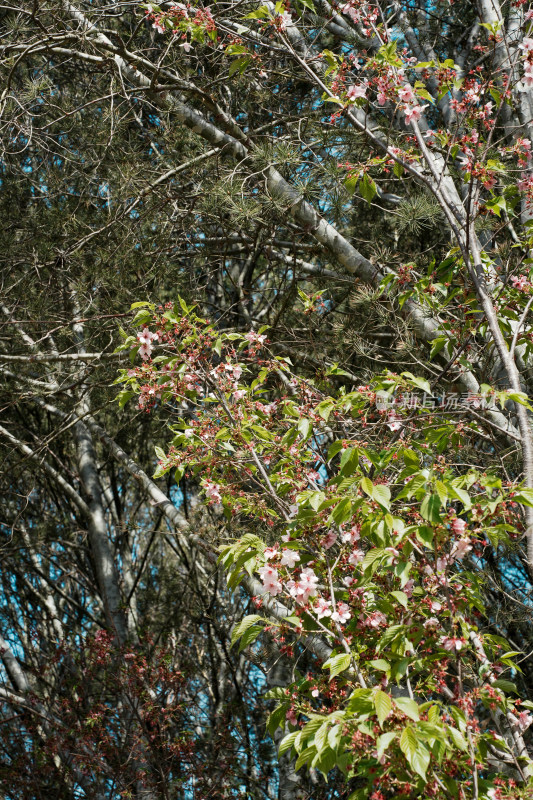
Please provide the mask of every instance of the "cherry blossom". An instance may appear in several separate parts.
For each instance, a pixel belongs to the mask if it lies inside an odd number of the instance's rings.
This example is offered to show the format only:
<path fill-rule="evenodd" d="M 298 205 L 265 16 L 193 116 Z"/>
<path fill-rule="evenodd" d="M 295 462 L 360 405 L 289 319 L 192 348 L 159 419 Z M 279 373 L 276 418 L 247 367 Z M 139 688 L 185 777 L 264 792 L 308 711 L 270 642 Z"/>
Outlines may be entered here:
<path fill-rule="evenodd" d="M 141 345 L 138 351 L 139 354 L 143 360 L 148 360 L 150 357 L 153 349 L 152 342 L 158 340 L 160 336 L 156 333 L 152 333 L 146 326 L 142 331 L 137 334 L 137 338 Z"/>
<path fill-rule="evenodd" d="M 205 492 L 207 497 L 211 500 L 216 503 L 222 503 L 222 498 L 220 492 L 222 487 L 209 481 L 206 481 L 205 486 Z"/>
<path fill-rule="evenodd" d="M 422 106 L 418 105 L 414 106 L 407 106 L 404 110 L 404 116 L 406 124 L 408 124 L 419 121 L 422 115 L 423 109 L 427 108 L 427 104 Z"/>
<path fill-rule="evenodd" d="M 407 103 L 413 103 L 416 98 L 411 86 L 407 85 L 398 90 L 398 95 L 401 101 Z"/>
<path fill-rule="evenodd" d="M 336 605 L 336 609 L 331 615 L 331 619 L 340 623 L 343 624 L 348 621 L 351 617 L 351 613 L 349 607 L 346 603 L 340 602 Z"/>
<path fill-rule="evenodd" d="M 517 716 L 515 724 L 518 729 L 523 732 L 529 728 L 533 722 L 533 716 L 527 711 L 521 711 Z"/>
<path fill-rule="evenodd" d="M 289 567 L 291 569 L 295 567 L 296 562 L 300 561 L 300 556 L 295 550 L 289 549 L 282 550 L 281 565 Z"/>
<path fill-rule="evenodd" d="M 348 559 L 348 563 L 354 566 L 358 564 L 363 560 L 365 556 L 365 552 L 361 549 L 354 549 L 350 555 Z"/>
<path fill-rule="evenodd" d="M 335 543 L 337 539 L 337 535 L 334 530 L 330 530 L 322 541 L 322 545 L 326 550 L 331 548 Z"/>
<path fill-rule="evenodd" d="M 456 637 L 443 637 L 440 642 L 444 649 L 451 652 L 459 652 L 464 646 L 464 640 L 460 638 Z"/>
<path fill-rule="evenodd" d="M 402 428 L 402 423 L 401 418 L 396 415 L 394 411 L 390 411 L 387 417 L 387 427 L 392 431 L 398 430 Z"/>
<path fill-rule="evenodd" d="M 463 538 L 455 543 L 450 554 L 450 558 L 458 560 L 462 559 L 468 552 L 472 550 L 471 540 L 467 538 Z"/>
<path fill-rule="evenodd" d="M 365 617 L 362 613 L 359 618 L 363 625 L 370 628 L 377 628 L 381 626 L 387 624 L 387 619 L 385 615 L 380 611 L 376 610 Z"/>
<path fill-rule="evenodd" d="M 460 518 L 456 518 L 451 522 L 451 527 L 454 533 L 462 537 L 467 526 L 466 522 Z"/>
<path fill-rule="evenodd" d="M 295 581 L 291 580 L 287 582 L 287 587 L 292 597 L 299 603 L 306 603 L 309 598 L 317 594 L 317 587 L 318 579 L 311 567 L 301 570 L 300 579 Z"/>
<path fill-rule="evenodd" d="M 357 85 L 355 84 L 349 87 L 346 94 L 348 98 L 352 100 L 361 99 L 366 99 L 366 93 L 368 89 L 368 85 L 366 83 L 362 83 Z"/>
<path fill-rule="evenodd" d="M 295 710 L 291 707 L 286 713 L 286 720 L 293 725 L 297 725 L 298 721 L 297 716 Z"/>
<path fill-rule="evenodd" d="M 349 531 L 343 531 L 341 534 L 341 542 L 346 543 L 355 544 L 360 538 L 360 526 L 354 524 Z"/>
<path fill-rule="evenodd" d="M 280 594 L 282 590 L 282 585 L 278 579 L 278 571 L 274 567 L 268 566 L 264 566 L 259 569 L 258 572 L 262 580 L 264 589 L 273 596 Z"/>
<path fill-rule="evenodd" d="M 319 619 L 324 617 L 328 617 L 332 615 L 331 608 L 331 603 L 320 597 L 313 609 Z"/>

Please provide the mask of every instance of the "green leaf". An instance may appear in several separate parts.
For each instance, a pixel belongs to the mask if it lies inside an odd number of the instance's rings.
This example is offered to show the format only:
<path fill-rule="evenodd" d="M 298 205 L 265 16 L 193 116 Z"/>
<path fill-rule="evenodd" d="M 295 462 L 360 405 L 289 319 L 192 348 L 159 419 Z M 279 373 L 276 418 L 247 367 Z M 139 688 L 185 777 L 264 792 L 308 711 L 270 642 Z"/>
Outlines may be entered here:
<path fill-rule="evenodd" d="M 408 597 L 406 593 L 402 591 L 395 590 L 390 593 L 395 599 L 397 599 L 406 610 L 408 606 Z"/>
<path fill-rule="evenodd" d="M 434 523 L 439 523 L 441 520 L 440 514 L 441 502 L 439 495 L 434 493 L 432 493 L 425 496 L 421 504 L 420 511 L 422 517 L 428 521 Z"/>
<path fill-rule="evenodd" d="M 343 498 L 335 507 L 331 513 L 332 518 L 337 525 L 339 525 L 351 518 L 352 512 L 352 501 L 348 498 Z"/>
<path fill-rule="evenodd" d="M 122 390 L 117 397 L 119 405 L 119 409 L 122 409 L 131 398 L 135 396 L 134 392 L 127 390 Z"/>
<path fill-rule="evenodd" d="M 414 770 L 421 778 L 425 780 L 427 771 L 430 761 L 430 754 L 426 747 L 423 743 L 419 742 L 418 746 L 411 760 L 411 765 Z"/>
<path fill-rule="evenodd" d="M 390 489 L 386 486 L 378 484 L 373 486 L 373 499 L 377 502 L 383 507 L 388 510 L 390 507 L 390 502 L 391 496 Z"/>
<path fill-rule="evenodd" d="M 449 486 L 450 495 L 458 500 L 462 503 L 466 510 L 470 509 L 472 505 L 469 493 L 466 490 L 457 488 L 452 485 Z"/>
<path fill-rule="evenodd" d="M 407 726 L 402 732 L 400 739 L 400 747 L 410 764 L 418 746 L 418 742 L 415 734 L 411 726 Z"/>
<path fill-rule="evenodd" d="M 367 174 L 369 173 L 364 173 L 360 181 L 359 186 L 359 190 L 363 198 L 370 204 L 377 192 L 377 188 L 375 183 L 373 179 Z"/>
<path fill-rule="evenodd" d="M 518 693 L 516 686 L 513 682 L 503 679 L 500 679 L 493 681 L 491 685 L 496 688 L 500 689 L 507 693 Z"/>
<path fill-rule="evenodd" d="M 314 746 L 310 746 L 305 750 L 301 753 L 296 762 L 294 768 L 297 772 L 300 767 L 309 762 L 316 756 L 316 749 Z"/>
<path fill-rule="evenodd" d="M 397 732 L 387 732 L 379 736 L 376 742 L 376 747 L 378 760 L 380 759 L 397 736 Z"/>
<path fill-rule="evenodd" d="M 294 745 L 296 739 L 300 732 L 299 730 L 290 733 L 284 737 L 279 746 L 278 755 L 280 757 L 286 752 L 292 749 Z"/>
<path fill-rule="evenodd" d="M 392 708 L 392 702 L 390 696 L 381 690 L 377 689 L 374 699 L 377 717 L 382 728 L 385 720 L 391 712 Z"/>
<path fill-rule="evenodd" d="M 533 506 L 533 489 L 523 488 L 513 495 L 513 500 L 524 505 L 531 507 Z"/>
<path fill-rule="evenodd" d="M 379 671 L 389 672 L 391 668 L 389 662 L 383 659 L 377 659 L 369 662 L 370 666 Z"/>
<path fill-rule="evenodd" d="M 236 73 L 243 74 L 247 67 L 251 61 L 251 56 L 244 56 L 238 58 L 233 61 L 229 68 L 228 73 L 228 77 L 232 77 Z"/>
<path fill-rule="evenodd" d="M 448 726 L 447 731 L 453 741 L 453 743 L 456 747 L 464 752 L 466 752 L 468 749 L 467 743 L 465 738 L 455 727 Z"/>
<path fill-rule="evenodd" d="M 307 418 L 302 418 L 298 423 L 298 430 L 302 437 L 305 442 L 311 434 L 312 430 L 312 422 Z"/>
<path fill-rule="evenodd" d="M 232 632 L 231 637 L 231 642 L 230 646 L 233 647 L 237 640 L 242 637 L 245 632 L 252 626 L 260 622 L 264 624 L 264 620 L 258 615 L 248 615 L 236 625 Z"/>
<path fill-rule="evenodd" d="M 420 719 L 418 706 L 415 701 L 408 697 L 395 697 L 394 702 L 397 707 L 412 720 L 417 721 Z"/>
<path fill-rule="evenodd" d="M 261 6 L 260 8 L 246 15 L 243 19 L 256 19 L 271 18 L 271 13 L 267 6 Z"/>
<path fill-rule="evenodd" d="M 409 372 L 402 372 L 402 377 L 406 378 L 410 383 L 430 395 L 432 394 L 430 384 L 426 379 L 416 376 Z"/>
<path fill-rule="evenodd" d="M 323 669 L 330 669 L 330 680 L 332 679 L 345 670 L 350 666 L 350 661 L 351 659 L 350 654 L 344 653 L 329 658 L 323 665 Z"/>

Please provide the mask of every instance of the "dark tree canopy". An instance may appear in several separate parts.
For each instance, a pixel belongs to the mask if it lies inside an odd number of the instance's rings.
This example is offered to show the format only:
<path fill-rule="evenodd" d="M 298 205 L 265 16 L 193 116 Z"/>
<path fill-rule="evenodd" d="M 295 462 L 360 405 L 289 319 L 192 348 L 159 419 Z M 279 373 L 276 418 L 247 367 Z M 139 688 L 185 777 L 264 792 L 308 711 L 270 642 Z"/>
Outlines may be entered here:
<path fill-rule="evenodd" d="M 1 5 L 0 366 L 3 387 L 0 420 L 0 790 L 6 798 L 315 798 L 527 798 L 531 772 L 533 509 L 533 443 L 531 394 L 533 14 L 523 2 L 365 2 L 220 0 L 211 4 L 35 0 Z M 295 588 L 305 569 L 315 574 L 317 595 Z"/>

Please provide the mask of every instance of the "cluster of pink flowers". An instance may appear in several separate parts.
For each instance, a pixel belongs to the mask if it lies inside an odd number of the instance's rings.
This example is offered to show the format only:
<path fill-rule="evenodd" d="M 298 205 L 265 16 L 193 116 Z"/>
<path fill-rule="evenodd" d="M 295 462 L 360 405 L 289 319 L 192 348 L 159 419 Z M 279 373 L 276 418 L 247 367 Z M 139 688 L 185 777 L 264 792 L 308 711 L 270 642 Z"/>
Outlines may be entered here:
<path fill-rule="evenodd" d="M 312 597 L 316 596 L 317 592 L 318 578 L 311 568 L 301 569 L 300 578 L 296 580 L 289 580 L 286 585 L 290 595 L 300 604 L 305 604 Z"/>
<path fill-rule="evenodd" d="M 153 347 L 152 342 L 157 341 L 160 336 L 156 333 L 152 333 L 146 326 L 142 331 L 137 334 L 137 338 L 140 343 L 140 346 L 138 352 L 143 360 L 148 360 L 151 356 Z"/>
<path fill-rule="evenodd" d="M 246 335 L 245 333 L 245 338 L 249 343 L 251 345 L 262 346 L 266 340 L 266 335 L 262 334 L 259 334 L 251 329 Z"/>
<path fill-rule="evenodd" d="M 525 37 L 519 47 L 520 49 L 524 50 L 525 59 L 524 68 L 524 74 L 521 81 L 520 87 L 522 91 L 527 91 L 533 87 L 533 38 Z"/>
<path fill-rule="evenodd" d="M 204 485 L 205 493 L 210 500 L 215 503 L 222 503 L 222 498 L 220 493 L 221 491 L 221 486 L 212 482 L 212 481 L 207 480 Z"/>
<path fill-rule="evenodd" d="M 439 641 L 444 649 L 450 652 L 454 652 L 458 653 L 463 648 L 466 643 L 463 638 L 455 637 L 444 637 Z"/>
<path fill-rule="evenodd" d="M 526 276 L 522 275 L 520 276 L 511 276 L 510 281 L 513 285 L 516 290 L 520 291 L 525 291 L 531 288 L 531 284 Z"/>
<path fill-rule="evenodd" d="M 280 594 L 283 588 L 278 576 L 278 570 L 270 565 L 266 565 L 258 570 L 258 572 L 262 581 L 264 590 L 272 596 Z"/>
<path fill-rule="evenodd" d="M 368 90 L 368 84 L 366 81 L 360 84 L 355 84 L 349 87 L 346 93 L 347 97 L 351 100 L 354 101 L 358 99 L 366 99 L 366 94 Z"/>
<path fill-rule="evenodd" d="M 421 106 L 419 105 L 406 105 L 404 108 L 404 117 L 406 124 L 411 124 L 419 121 L 422 115 L 423 110 L 428 107 L 428 103 Z"/>
<path fill-rule="evenodd" d="M 530 713 L 526 711 L 521 711 L 517 716 L 515 721 L 515 725 L 522 733 L 529 728 L 533 722 L 533 717 Z"/>

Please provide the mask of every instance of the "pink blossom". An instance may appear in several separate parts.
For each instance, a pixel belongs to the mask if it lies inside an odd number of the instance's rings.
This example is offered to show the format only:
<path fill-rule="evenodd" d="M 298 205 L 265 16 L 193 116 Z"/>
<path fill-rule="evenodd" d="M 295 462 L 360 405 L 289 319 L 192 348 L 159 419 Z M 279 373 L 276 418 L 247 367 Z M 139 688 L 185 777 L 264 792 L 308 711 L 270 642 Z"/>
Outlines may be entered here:
<path fill-rule="evenodd" d="M 531 714 L 527 711 L 521 711 L 518 715 L 513 721 L 516 727 L 522 732 L 523 732 L 529 728 L 533 722 L 533 718 Z"/>
<path fill-rule="evenodd" d="M 411 103 L 415 101 L 415 96 L 412 89 L 410 85 L 407 85 L 399 89 L 398 94 L 401 101 L 407 103 Z"/>
<path fill-rule="evenodd" d="M 466 522 L 460 518 L 456 518 L 451 522 L 451 527 L 454 533 L 462 537 L 467 526 Z"/>
<path fill-rule="evenodd" d="M 243 389 L 239 390 L 237 390 L 233 392 L 233 396 L 236 401 L 243 399 L 246 395 L 247 391 Z"/>
<path fill-rule="evenodd" d="M 251 330 L 243 337 L 251 344 L 257 344 L 262 345 L 266 339 L 266 335 L 259 334 L 252 330 Z M 268 77 L 267 73 L 263 71 L 259 71 L 259 77 Z"/>
<path fill-rule="evenodd" d="M 236 382 L 239 380 L 242 374 L 242 368 L 239 364 L 233 365 L 228 363 L 224 363 L 224 369 L 229 372 L 233 374 L 233 378 Z"/>
<path fill-rule="evenodd" d="M 440 624 L 438 619 L 434 617 L 429 617 L 424 623 L 424 628 L 429 629 L 436 629 L 438 628 Z"/>
<path fill-rule="evenodd" d="M 320 597 L 313 609 L 317 615 L 318 619 L 322 619 L 323 617 L 327 617 L 331 616 L 331 603 Z"/>
<path fill-rule="evenodd" d="M 346 623 L 348 619 L 352 616 L 348 605 L 340 601 L 337 605 L 336 609 L 331 615 L 331 619 L 338 622 L 342 624 Z"/>
<path fill-rule="evenodd" d="M 453 637 L 443 637 L 440 642 L 445 650 L 452 652 L 459 652 L 463 648 L 464 642 L 461 638 Z"/>
<path fill-rule="evenodd" d="M 269 547 L 265 548 L 264 555 L 265 561 L 267 561 L 271 559 L 276 557 L 279 553 L 277 545 L 272 547 Z"/>
<path fill-rule="evenodd" d="M 337 539 L 337 534 L 333 531 L 329 531 L 325 538 L 322 540 L 322 544 L 325 549 L 330 549 L 335 543 Z"/>
<path fill-rule="evenodd" d="M 430 605 L 431 611 L 436 612 L 438 612 L 442 610 L 442 605 L 439 601 L 435 601 L 431 600 Z"/>
<path fill-rule="evenodd" d="M 525 21 L 531 21 L 529 20 L 533 19 L 533 9 L 531 9 L 527 11 L 524 16 Z"/>
<path fill-rule="evenodd" d="M 298 721 L 297 718 L 294 708 L 291 707 L 287 712 L 286 715 L 286 720 L 291 724 L 296 726 Z"/>
<path fill-rule="evenodd" d="M 406 582 L 406 583 L 403 588 L 404 593 L 409 597 L 412 597 L 415 582 L 412 578 Z"/>
<path fill-rule="evenodd" d="M 159 20 L 155 20 L 152 26 L 157 32 L 162 34 L 165 33 L 165 28 L 160 24 Z"/>
<path fill-rule="evenodd" d="M 287 566 L 291 569 L 294 568 L 297 561 L 300 561 L 300 557 L 298 553 L 294 550 L 288 549 L 284 549 L 282 552 L 281 565 Z"/>
<path fill-rule="evenodd" d="M 319 696 L 319 690 L 317 687 L 313 687 L 311 691 L 311 695 L 316 698 L 317 697 Z"/>
<path fill-rule="evenodd" d="M 138 351 L 142 358 L 146 360 L 150 357 L 152 350 L 152 342 L 158 340 L 160 336 L 156 333 L 152 333 L 146 326 L 142 331 L 137 334 L 137 338 L 140 343 L 139 351 Z"/>
<path fill-rule="evenodd" d="M 292 17 L 290 13 L 290 12 L 285 11 L 281 16 L 280 14 L 279 21 L 280 27 L 283 31 L 287 26 L 291 26 L 293 23 Z"/>
<path fill-rule="evenodd" d="M 258 570 L 265 590 L 273 596 L 275 596 L 282 591 L 282 586 L 278 579 L 278 571 L 273 567 L 267 565 Z"/>
<path fill-rule="evenodd" d="M 353 550 L 348 559 L 348 563 L 354 566 L 358 564 L 363 560 L 365 556 L 365 552 L 361 549 L 357 548 Z"/>
<path fill-rule="evenodd" d="M 179 46 L 183 47 L 185 53 L 189 53 L 192 49 L 192 44 L 187 41 L 186 41 L 181 45 Z"/>
<path fill-rule="evenodd" d="M 523 50 L 527 53 L 528 53 L 533 50 L 533 38 L 526 37 L 525 36 L 520 45 L 519 43 L 519 48 Z"/>
<path fill-rule="evenodd" d="M 220 486 L 209 481 L 205 482 L 205 492 L 207 497 L 211 500 L 216 503 L 222 503 L 222 498 L 220 492 L 221 488 Z"/>
<path fill-rule="evenodd" d="M 351 85 L 347 91 L 347 97 L 352 100 L 361 99 L 366 99 L 366 93 L 369 86 L 365 83 L 360 84 L 356 85 Z"/>
<path fill-rule="evenodd" d="M 511 277 L 510 280 L 513 284 L 514 288 L 520 291 L 523 291 L 530 286 L 528 282 L 527 277 L 522 275 L 518 277 L 514 276 Z"/>
<path fill-rule="evenodd" d="M 436 565 L 437 569 L 437 573 L 441 573 L 445 572 L 446 568 L 447 568 L 448 560 L 446 556 L 445 557 L 441 557 L 437 558 Z"/>
<path fill-rule="evenodd" d="M 387 421 L 387 426 L 391 431 L 395 431 L 401 429 L 402 425 L 401 418 L 396 415 L 394 411 L 390 411 L 387 417 L 388 423 Z"/>
<path fill-rule="evenodd" d="M 355 544 L 360 538 L 360 526 L 356 524 L 351 527 L 349 531 L 343 531 L 341 534 L 341 542 L 346 543 Z"/>
<path fill-rule="evenodd" d="M 461 560 L 468 552 L 472 550 L 472 546 L 470 543 L 471 540 L 467 538 L 464 538 L 457 541 L 454 545 L 450 554 L 451 558 L 457 560 Z"/>
<path fill-rule="evenodd" d="M 531 140 L 527 138 L 517 138 L 517 145 L 521 147 L 525 152 L 528 158 L 532 156 L 531 149 L 532 147 Z"/>
<path fill-rule="evenodd" d="M 151 332 L 146 326 L 142 331 L 137 334 L 137 338 L 141 344 L 151 344 L 152 341 L 156 341 L 159 339 L 159 335 L 155 332 Z"/>
<path fill-rule="evenodd" d="M 374 611 L 365 618 L 364 614 L 359 615 L 359 619 L 365 627 L 377 628 L 387 624 L 387 618 L 382 612 L 378 611 Z"/>
<path fill-rule="evenodd" d="M 152 347 L 148 344 L 142 344 L 139 348 L 138 353 L 141 357 L 144 360 L 148 360 L 150 358 L 152 351 Z"/>
<path fill-rule="evenodd" d="M 301 571 L 300 579 L 295 581 L 292 580 L 287 582 L 287 587 L 292 597 L 299 603 L 306 603 L 309 598 L 317 594 L 317 587 L 318 579 L 313 570 L 309 568 L 306 568 Z"/>
<path fill-rule="evenodd" d="M 418 105 L 414 106 L 407 106 L 404 110 L 404 116 L 406 124 L 419 121 L 422 115 L 423 109 L 427 108 L 427 104 L 422 106 Z"/>

